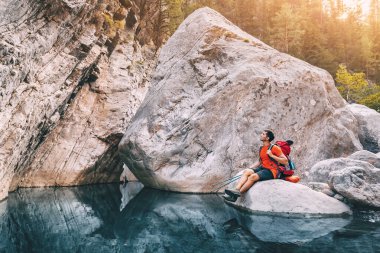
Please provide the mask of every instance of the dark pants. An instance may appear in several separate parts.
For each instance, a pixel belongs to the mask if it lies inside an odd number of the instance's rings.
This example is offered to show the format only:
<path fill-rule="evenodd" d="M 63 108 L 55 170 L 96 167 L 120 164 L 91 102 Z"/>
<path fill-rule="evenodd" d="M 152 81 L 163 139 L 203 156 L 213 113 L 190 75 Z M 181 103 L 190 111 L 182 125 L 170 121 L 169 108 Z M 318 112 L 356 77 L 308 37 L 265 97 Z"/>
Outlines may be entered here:
<path fill-rule="evenodd" d="M 267 180 L 274 179 L 272 172 L 268 169 L 265 168 L 261 166 L 258 167 L 252 170 L 257 174 L 258 174 L 259 178 L 259 181 L 263 181 Z"/>

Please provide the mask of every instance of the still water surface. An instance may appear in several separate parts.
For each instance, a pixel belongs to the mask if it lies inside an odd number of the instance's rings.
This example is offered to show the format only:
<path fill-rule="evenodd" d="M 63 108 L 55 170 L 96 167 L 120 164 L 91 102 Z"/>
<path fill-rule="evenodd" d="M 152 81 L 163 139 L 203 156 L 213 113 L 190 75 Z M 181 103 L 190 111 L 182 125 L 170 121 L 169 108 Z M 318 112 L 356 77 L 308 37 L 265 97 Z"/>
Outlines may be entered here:
<path fill-rule="evenodd" d="M 138 183 L 128 183 L 125 187 L 114 184 L 65 188 L 22 189 L 9 195 L 8 199 L 0 203 L 0 252 L 154 252 L 330 252 L 361 252 L 365 253 L 380 252 L 380 211 L 367 211 L 357 212 L 352 219 L 337 218 L 317 219 L 300 219 L 248 214 L 237 210 L 225 204 L 220 196 L 171 193 L 144 188 Z"/>

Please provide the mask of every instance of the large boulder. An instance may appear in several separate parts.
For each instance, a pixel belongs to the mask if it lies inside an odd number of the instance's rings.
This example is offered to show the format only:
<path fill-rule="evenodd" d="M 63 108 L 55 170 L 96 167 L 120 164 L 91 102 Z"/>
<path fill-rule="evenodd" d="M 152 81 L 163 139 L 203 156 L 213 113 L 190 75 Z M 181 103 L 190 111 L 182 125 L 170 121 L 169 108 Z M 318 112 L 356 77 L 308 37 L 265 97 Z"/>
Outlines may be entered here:
<path fill-rule="evenodd" d="M 268 181 L 258 182 L 240 198 L 234 203 L 228 201 L 228 203 L 239 208 L 247 210 L 256 213 L 269 213 L 290 216 L 321 217 L 332 216 L 342 216 L 351 214 L 350 208 L 345 204 L 320 192 L 315 191 L 304 185 L 287 182 L 283 180 L 270 180 Z"/>
<path fill-rule="evenodd" d="M 317 161 L 349 154 L 362 148 L 357 135 L 357 122 L 336 89 L 332 77 L 325 71 L 293 57 L 279 52 L 244 32 L 216 12 L 208 8 L 202 8 L 190 15 L 180 26 L 161 51 L 157 68 L 152 80 L 152 86 L 132 121 L 119 145 L 119 151 L 124 161 L 136 176 L 144 185 L 161 189 L 188 192 L 208 192 L 213 190 L 211 185 L 232 175 L 256 160 L 260 144 L 259 135 L 263 129 L 273 129 L 278 138 L 291 138 L 295 141 L 293 155 L 301 174 Z"/>
<path fill-rule="evenodd" d="M 321 161 L 315 164 L 305 175 L 305 179 L 310 182 L 317 182 L 328 183 L 331 177 L 331 173 L 348 167 L 358 167 L 371 169 L 375 167 L 369 163 L 365 161 L 355 160 L 347 158 L 335 158 L 333 159 L 329 159 Z"/>
<path fill-rule="evenodd" d="M 312 167 L 310 171 L 306 175 L 308 181 L 327 183 L 333 191 L 338 193 L 347 199 L 350 203 L 376 207 L 380 207 L 380 168 L 376 168 L 370 163 L 365 161 L 355 160 L 348 158 L 339 158 L 337 159 L 330 159 L 319 162 Z M 350 156 L 352 158 L 356 158 L 369 161 L 377 165 L 377 161 L 371 153 L 363 152 L 357 152 Z"/>
<path fill-rule="evenodd" d="M 362 167 L 354 166 L 346 167 L 340 170 L 332 172 L 330 176 L 329 184 L 332 188 L 334 190 L 354 204 L 369 206 L 380 208 L 380 169 L 376 168 Z"/>
<path fill-rule="evenodd" d="M 355 104 L 351 104 L 346 107 L 354 114 L 354 115 L 358 121 L 360 130 L 359 133 L 359 137 L 360 141 L 365 149 L 370 151 L 376 153 L 380 151 L 380 113 L 363 105 Z"/>
<path fill-rule="evenodd" d="M 371 164 L 375 167 L 380 168 L 380 156 L 369 151 L 365 150 L 360 150 L 362 151 L 358 151 L 347 157 L 348 158 L 350 159 L 363 161 L 367 162 Z"/>

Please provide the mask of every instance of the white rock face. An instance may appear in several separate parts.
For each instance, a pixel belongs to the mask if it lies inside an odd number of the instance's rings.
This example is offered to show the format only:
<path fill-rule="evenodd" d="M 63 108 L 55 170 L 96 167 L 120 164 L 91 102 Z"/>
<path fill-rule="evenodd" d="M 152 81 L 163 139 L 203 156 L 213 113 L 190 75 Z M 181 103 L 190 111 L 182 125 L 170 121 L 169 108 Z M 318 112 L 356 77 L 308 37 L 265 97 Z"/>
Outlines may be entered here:
<path fill-rule="evenodd" d="M 288 216 L 323 217 L 326 216 L 342 216 L 351 214 L 350 208 L 345 204 L 320 192 L 317 192 L 304 185 L 287 182 L 283 180 L 270 180 L 268 181 L 258 182 L 244 194 L 235 203 L 227 202 L 227 203 L 242 209 L 257 213 L 267 213 L 278 214 Z"/>
<path fill-rule="evenodd" d="M 133 52 L 133 41 L 132 43 L 117 46 L 110 57 L 104 56 L 98 62 L 99 76 L 96 81 L 84 85 L 77 95 L 77 99 L 67 109 L 64 118 L 58 122 L 44 142 L 40 146 L 31 163 L 19 174 L 14 177 L 12 188 L 19 186 L 25 187 L 54 185 L 62 186 L 95 183 L 99 182 L 118 181 L 123 167 L 117 155 L 117 146 L 129 121 L 145 96 L 148 87 L 143 83 L 144 73 L 136 70 L 135 76 L 130 68 L 134 68 L 129 58 L 137 57 Z M 145 72 L 145 68 L 140 68 Z"/>
<path fill-rule="evenodd" d="M 0 14 L 3 24 L 0 25 L 0 97 L 0 185 L 0 199 L 6 197 L 13 175 L 18 172 L 29 159 L 34 150 L 42 141 L 60 115 L 70 97 L 76 93 L 78 83 L 86 77 L 91 65 L 96 64 L 98 57 L 102 53 L 101 46 L 95 44 L 96 40 L 94 27 L 88 27 L 85 31 L 80 23 L 87 21 L 85 17 L 81 20 L 76 18 L 79 12 L 84 11 L 92 14 L 94 6 L 72 9 L 62 1 L 55 1 L 53 5 L 50 1 L 36 2 L 24 0 L 15 2 L 7 0 L 0 5 Z M 83 38 L 88 38 L 92 46 L 88 47 L 86 52 L 80 50 Z M 60 9 L 59 13 L 55 13 L 54 20 L 50 22 L 46 17 L 53 13 L 53 8 Z M 70 29 L 64 25 L 71 24 Z M 76 33 L 76 39 L 73 38 Z"/>
<path fill-rule="evenodd" d="M 159 15 L 158 1 L 151 1 L 149 7 L 143 6 L 138 2 L 132 2 L 127 6 L 122 6 L 119 1 L 107 0 L 102 1 L 64 0 L 33 1 L 25 0 L 15 1 L 5 0 L 0 2 L 0 177 L 0 200 L 6 197 L 9 190 L 14 190 L 18 187 L 43 186 L 63 186 L 118 181 L 123 166 L 117 154 L 117 146 L 131 118 L 144 97 L 149 86 L 150 72 L 155 65 L 156 53 L 160 45 L 152 43 L 152 38 L 156 38 L 155 43 L 162 41 L 162 35 L 153 30 Z M 125 19 L 125 27 L 114 36 L 108 35 L 110 28 L 104 17 L 105 12 L 111 20 L 113 12 L 120 11 L 114 15 L 119 21 Z M 136 32 L 138 25 L 140 30 Z"/>
<path fill-rule="evenodd" d="M 359 123 L 359 129 L 360 127 L 359 136 L 360 140 L 364 148 L 365 149 L 374 153 L 380 152 L 380 113 L 363 105 L 355 104 L 351 104 L 346 107 L 354 114 L 357 119 Z"/>
<path fill-rule="evenodd" d="M 260 144 L 259 135 L 264 129 L 273 129 L 278 139 L 283 138 L 292 138 L 295 142 L 293 149 L 293 157 L 298 166 L 300 175 L 316 162 L 327 158 L 348 155 L 363 148 L 358 139 L 357 122 L 336 89 L 332 77 L 325 71 L 285 54 L 279 52 L 261 42 L 241 30 L 216 12 L 207 7 L 196 11 L 185 20 L 163 48 L 159 57 L 159 62 L 152 81 L 152 86 L 119 145 L 120 154 L 127 165 L 144 185 L 162 189 L 186 192 L 210 192 L 214 183 L 230 177 L 256 160 Z"/>

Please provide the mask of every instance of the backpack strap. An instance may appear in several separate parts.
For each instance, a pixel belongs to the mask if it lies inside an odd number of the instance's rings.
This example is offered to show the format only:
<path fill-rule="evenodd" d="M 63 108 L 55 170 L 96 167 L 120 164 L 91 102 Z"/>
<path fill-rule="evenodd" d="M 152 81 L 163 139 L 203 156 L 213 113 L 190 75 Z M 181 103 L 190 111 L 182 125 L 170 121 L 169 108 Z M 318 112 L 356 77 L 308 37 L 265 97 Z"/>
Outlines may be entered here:
<path fill-rule="evenodd" d="M 279 164 L 276 160 L 269 156 L 270 160 L 271 160 L 276 163 L 277 167 Z M 267 149 L 271 151 L 274 145 L 275 144 L 270 144 L 269 148 Z"/>
<path fill-rule="evenodd" d="M 270 160 L 274 162 L 275 163 L 277 168 L 276 167 L 277 173 L 277 178 L 281 178 L 282 172 L 280 170 L 280 163 L 271 157 L 269 155 Z M 273 146 L 277 144 L 271 144 L 269 148 L 268 149 L 268 150 L 272 150 Z"/>
<path fill-rule="evenodd" d="M 260 165 L 262 163 L 261 156 L 260 156 L 262 148 L 264 147 L 262 146 L 260 146 L 259 151 L 259 157 Z"/>

